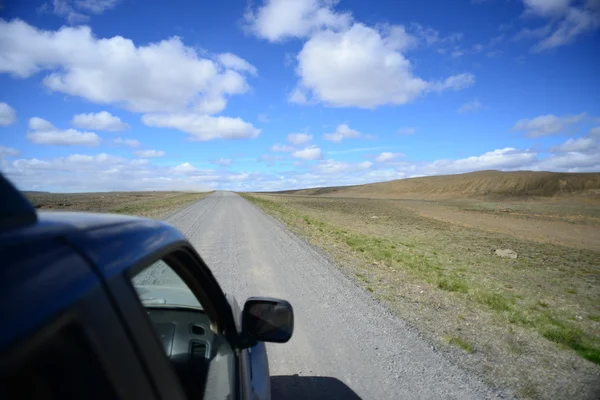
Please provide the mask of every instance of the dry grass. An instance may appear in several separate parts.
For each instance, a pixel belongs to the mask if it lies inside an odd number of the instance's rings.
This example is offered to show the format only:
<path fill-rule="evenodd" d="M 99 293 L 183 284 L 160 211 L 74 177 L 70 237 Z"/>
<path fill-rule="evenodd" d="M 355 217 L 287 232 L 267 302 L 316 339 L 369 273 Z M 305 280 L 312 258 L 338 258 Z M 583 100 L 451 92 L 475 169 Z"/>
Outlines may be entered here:
<path fill-rule="evenodd" d="M 510 172 L 494 171 L 480 171 L 464 174 L 405 179 L 386 182 L 344 187 L 333 187 L 284 191 L 279 193 L 285 194 L 383 198 L 409 199 L 456 198 L 463 199 L 467 197 L 484 197 L 488 199 L 500 198 L 504 199 L 514 197 L 521 198 L 525 196 L 538 197 L 563 197 L 571 200 L 576 199 L 596 201 L 600 200 L 600 173 L 564 173 L 521 171 Z"/>
<path fill-rule="evenodd" d="M 23 192 L 26 196 L 37 209 L 42 210 L 101 212 L 123 214 L 154 218 L 161 218 L 174 211 L 205 197 L 208 193 L 170 192 L 153 191 L 151 192 L 117 192 L 95 193 L 57 193 L 35 192 Z"/>
<path fill-rule="evenodd" d="M 330 254 L 346 274 L 403 318 L 415 325 L 432 341 L 460 360 L 461 364 L 485 376 L 490 383 L 511 388 L 525 398 L 597 398 L 600 390 L 600 253 L 592 249 L 571 247 L 522 239 L 506 233 L 491 231 L 423 216 L 418 211 L 418 202 L 410 202 L 349 198 L 330 198 L 309 196 L 247 195 L 248 199 Z M 491 253 L 496 248 L 509 248 L 520 254 L 518 259 L 499 258 Z M 451 213 L 462 204 L 454 203 L 443 207 Z M 487 212 L 488 205 L 482 204 L 472 213 Z M 592 216 L 596 211 L 585 209 L 580 212 Z M 588 226 L 600 236 L 598 225 Z"/>

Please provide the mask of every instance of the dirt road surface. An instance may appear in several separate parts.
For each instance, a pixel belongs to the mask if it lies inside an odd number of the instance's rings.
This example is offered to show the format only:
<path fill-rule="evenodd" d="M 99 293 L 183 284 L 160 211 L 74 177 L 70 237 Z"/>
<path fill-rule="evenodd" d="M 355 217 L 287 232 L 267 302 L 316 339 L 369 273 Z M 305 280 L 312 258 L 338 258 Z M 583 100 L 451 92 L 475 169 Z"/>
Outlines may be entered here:
<path fill-rule="evenodd" d="M 461 370 L 420 338 L 417 332 L 395 317 L 340 272 L 322 255 L 270 217 L 236 194 L 229 192 L 215 193 L 166 219 L 184 233 L 210 267 L 225 291 L 234 295 L 242 305 L 247 297 L 256 295 L 279 297 L 290 300 L 295 310 L 295 333 L 290 343 L 269 345 L 268 350 L 272 379 L 273 399 L 356 399 L 478 399 L 511 397 L 487 387 L 476 377 Z"/>

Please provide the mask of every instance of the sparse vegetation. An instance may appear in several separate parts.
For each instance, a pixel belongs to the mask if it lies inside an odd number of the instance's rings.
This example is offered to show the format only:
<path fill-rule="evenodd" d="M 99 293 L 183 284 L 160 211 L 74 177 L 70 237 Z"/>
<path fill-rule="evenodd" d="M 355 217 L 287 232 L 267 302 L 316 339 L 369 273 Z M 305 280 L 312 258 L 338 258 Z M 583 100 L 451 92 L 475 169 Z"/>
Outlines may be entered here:
<path fill-rule="evenodd" d="M 463 350 L 468 353 L 472 353 L 473 351 L 473 347 L 461 339 L 457 337 L 449 337 L 451 338 L 446 338 L 446 339 L 450 345 L 453 345 Z"/>
<path fill-rule="evenodd" d="M 326 250 L 357 283 L 405 319 L 418 327 L 434 342 L 440 338 L 470 354 L 475 347 L 484 357 L 467 356 L 466 366 L 478 371 L 495 371 L 488 378 L 496 384 L 507 384 L 526 397 L 539 398 L 572 397 L 576 393 L 600 390 L 596 377 L 600 374 L 599 360 L 600 340 L 600 254 L 593 243 L 587 248 L 577 248 L 523 239 L 506 233 L 480 229 L 435 218 L 429 218 L 420 213 L 418 201 L 377 200 L 371 199 L 268 195 L 244 195 L 250 200 L 314 244 Z M 495 248 L 507 248 L 518 252 L 518 259 L 499 258 L 492 253 Z M 458 203 L 438 205 L 423 201 L 424 207 L 454 210 Z M 600 216 L 594 207 L 582 206 L 581 215 Z M 568 388 L 558 385 L 555 375 L 574 383 Z M 512 218 L 508 212 L 496 218 Z M 535 204 L 528 204 L 529 210 L 535 210 Z M 577 213 L 576 207 L 571 207 L 569 213 Z"/>
<path fill-rule="evenodd" d="M 101 212 L 123 214 L 155 218 L 160 218 L 180 208 L 190 204 L 204 197 L 210 193 L 172 192 L 148 191 L 150 192 L 118 192 L 96 193 L 67 193 L 24 192 L 25 194 L 36 208 L 42 210 Z"/>

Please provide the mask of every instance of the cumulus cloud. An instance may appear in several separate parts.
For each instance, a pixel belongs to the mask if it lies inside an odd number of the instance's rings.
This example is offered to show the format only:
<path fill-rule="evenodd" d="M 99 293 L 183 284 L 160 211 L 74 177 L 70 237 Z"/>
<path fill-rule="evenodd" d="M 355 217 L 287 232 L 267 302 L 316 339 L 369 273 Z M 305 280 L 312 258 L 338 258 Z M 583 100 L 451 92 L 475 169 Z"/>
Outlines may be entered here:
<path fill-rule="evenodd" d="M 353 172 L 360 170 L 364 170 L 369 168 L 372 166 L 372 162 L 367 161 L 356 163 L 345 162 L 329 159 L 320 162 L 314 165 L 312 169 L 313 173 L 324 174 L 335 174 Z"/>
<path fill-rule="evenodd" d="M 309 142 L 313 139 L 313 136 L 308 134 L 302 133 L 291 133 L 293 134 L 288 134 L 287 138 L 289 142 L 295 145 L 300 145 L 305 144 Z"/>
<path fill-rule="evenodd" d="M 144 158 L 154 158 L 163 157 L 165 156 L 165 152 L 163 151 L 151 149 L 146 149 L 148 150 L 142 150 L 134 151 L 134 154 L 139 157 Z"/>
<path fill-rule="evenodd" d="M 468 113 L 475 112 L 481 109 L 482 105 L 478 99 L 475 99 L 471 101 L 466 103 L 465 103 L 459 107 L 458 112 L 461 113 Z"/>
<path fill-rule="evenodd" d="M 413 127 L 406 127 L 398 129 L 397 134 L 404 135 L 412 135 L 416 133 L 416 129 Z"/>
<path fill-rule="evenodd" d="M 570 0 L 523 0 L 525 8 L 525 16 L 533 16 L 549 20 L 545 25 L 534 29 L 525 28 L 515 36 L 515 39 L 521 39 L 529 37 L 536 37 L 540 38 L 539 42 L 534 45 L 531 49 L 532 52 L 536 53 L 563 46 L 572 42 L 581 35 L 595 31 L 600 27 L 600 3 L 595 0 L 590 0 L 578 2 Z"/>
<path fill-rule="evenodd" d="M 141 146 L 141 144 L 138 140 L 132 139 L 121 138 L 117 138 L 113 141 L 118 144 L 123 144 L 133 148 L 136 148 Z"/>
<path fill-rule="evenodd" d="M 325 133 L 322 137 L 326 140 L 337 143 L 341 142 L 343 139 L 354 138 L 358 138 L 363 135 L 359 132 L 351 128 L 346 124 L 341 124 L 336 127 L 335 132 L 329 133 Z"/>
<path fill-rule="evenodd" d="M 522 119 L 517 122 L 512 129 L 514 131 L 520 131 L 525 132 L 528 137 L 536 137 L 567 133 L 568 129 L 574 125 L 582 121 L 587 114 L 583 113 L 575 116 L 566 116 L 560 117 L 551 114 L 539 116 L 532 119 Z"/>
<path fill-rule="evenodd" d="M 342 29 L 348 26 L 352 19 L 351 13 L 334 12 L 333 7 L 338 0 L 297 0 L 293 1 L 283 0 L 266 0 L 263 5 L 255 9 L 249 9 L 244 17 L 247 30 L 255 35 L 268 41 L 275 42 L 290 38 L 304 38 L 316 30 L 324 28 L 336 29 Z"/>
<path fill-rule="evenodd" d="M 42 72 L 46 73 L 42 83 L 51 90 L 83 98 L 94 103 L 116 105 L 135 112 L 178 112 L 193 110 L 204 113 L 219 112 L 224 108 L 227 96 L 245 93 L 249 87 L 243 74 L 231 68 L 223 67 L 221 63 L 199 56 L 195 49 L 184 45 L 180 38 L 176 37 L 145 45 L 136 45 L 132 40 L 119 36 L 108 38 L 96 38 L 88 26 L 63 27 L 56 31 L 40 30 L 20 20 L 0 21 L 0 72 L 9 73 L 18 78 L 27 78 Z M 239 70 L 244 68 L 239 58 L 224 56 L 225 62 Z"/>
<path fill-rule="evenodd" d="M 79 128 L 106 131 L 121 131 L 129 128 L 129 125 L 123 122 L 120 118 L 105 111 L 102 111 L 97 113 L 78 114 L 73 116 L 72 123 L 73 125 Z"/>
<path fill-rule="evenodd" d="M 16 118 L 16 113 L 14 109 L 9 105 L 7 103 L 1 102 L 0 103 L 0 126 L 6 126 L 10 125 L 15 122 Z"/>
<path fill-rule="evenodd" d="M 399 154 L 398 153 L 388 152 L 383 152 L 381 153 L 375 157 L 375 161 L 378 162 L 387 162 L 393 160 L 399 156 Z"/>
<path fill-rule="evenodd" d="M 291 152 L 295 150 L 295 148 L 291 146 L 278 144 L 274 144 L 271 148 L 271 151 L 278 152 Z"/>
<path fill-rule="evenodd" d="M 292 157 L 304 160 L 317 160 L 322 158 L 323 156 L 321 149 L 317 146 L 313 145 L 301 150 L 294 151 L 292 154 Z"/>
<path fill-rule="evenodd" d="M 595 137 L 583 137 L 581 138 L 573 139 L 569 139 L 565 142 L 557 146 L 550 147 L 550 152 L 585 152 L 596 148 L 598 145 L 597 141 Z"/>
<path fill-rule="evenodd" d="M 404 104 L 429 91 L 460 90 L 472 85 L 476 78 L 471 74 L 465 73 L 449 77 L 442 81 L 433 81 L 429 82 L 414 75 L 410 63 L 401 52 L 404 42 L 397 37 L 404 31 L 394 31 L 395 36 L 390 36 L 389 30 L 379 30 L 356 22 L 347 30 L 337 32 L 329 30 L 318 32 L 311 36 L 297 56 L 298 65 L 296 71 L 300 79 L 298 86 L 289 99 L 293 102 L 319 102 L 336 107 L 348 107 L 373 108 L 386 104 Z"/>
<path fill-rule="evenodd" d="M 29 141 L 36 144 L 49 145 L 76 146 L 88 146 L 90 147 L 97 146 L 101 140 L 99 136 L 92 132 L 81 132 L 74 129 L 70 129 L 62 130 L 55 127 L 48 121 L 38 117 L 34 117 L 29 120 L 29 128 L 32 130 L 27 133 L 27 137 Z"/>
<path fill-rule="evenodd" d="M 182 113 L 180 114 L 146 114 L 142 116 L 142 121 L 146 126 L 173 128 L 180 130 L 189 134 L 191 140 L 204 141 L 219 139 L 252 139 L 257 137 L 260 133 L 260 129 L 255 128 L 251 123 L 246 122 L 239 118 L 235 118 L 220 116 L 216 117 L 191 113 Z"/>
<path fill-rule="evenodd" d="M 478 156 L 474 156 L 461 159 L 451 160 L 438 160 L 431 163 L 427 163 L 414 169 L 423 175 L 429 175 L 446 174 L 468 172 L 478 170 L 499 169 L 506 170 L 523 168 L 525 166 L 529 166 L 537 160 L 537 153 L 529 150 L 518 150 L 514 148 L 505 148 L 491 151 Z M 411 168 L 406 168 L 406 172 L 409 172 Z"/>
<path fill-rule="evenodd" d="M 223 53 L 218 56 L 219 62 L 225 67 L 233 70 L 247 72 L 253 75 L 257 75 L 257 71 L 256 67 L 251 64 L 247 61 L 239 57 L 232 53 Z"/>

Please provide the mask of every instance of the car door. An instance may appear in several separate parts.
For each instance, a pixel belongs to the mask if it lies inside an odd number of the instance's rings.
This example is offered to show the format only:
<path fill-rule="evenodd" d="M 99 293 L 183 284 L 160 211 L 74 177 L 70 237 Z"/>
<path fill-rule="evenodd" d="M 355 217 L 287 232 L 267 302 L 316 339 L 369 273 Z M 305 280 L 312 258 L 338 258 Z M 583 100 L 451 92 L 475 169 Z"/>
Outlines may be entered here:
<path fill-rule="evenodd" d="M 0 302 L 4 305 L 0 313 L 3 330 L 0 336 L 0 397 L 10 399 L 105 399 L 157 399 L 145 369 L 130 345 L 129 337 L 101 281 L 89 263 L 59 238 L 41 238 L 28 242 L 6 243 L 0 250 L 3 266 L 0 270 Z"/>
<path fill-rule="evenodd" d="M 121 310 L 123 318 L 158 390 L 164 398 L 227 399 L 248 398 L 248 386 L 238 384 L 246 381 L 248 375 L 246 353 L 236 349 L 235 343 L 238 338 L 238 333 L 229 303 L 211 272 L 189 244 L 181 243 L 142 261 L 119 274 L 114 275 L 107 280 L 108 286 Z"/>

